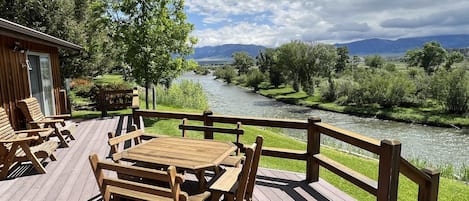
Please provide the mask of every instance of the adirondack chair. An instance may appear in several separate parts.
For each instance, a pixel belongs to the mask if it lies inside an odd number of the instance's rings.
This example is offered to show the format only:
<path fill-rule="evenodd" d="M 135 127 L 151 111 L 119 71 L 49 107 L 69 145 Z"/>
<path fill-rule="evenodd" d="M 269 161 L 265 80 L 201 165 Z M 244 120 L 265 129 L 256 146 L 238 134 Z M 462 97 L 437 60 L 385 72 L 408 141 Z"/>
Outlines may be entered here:
<path fill-rule="evenodd" d="M 183 123 L 179 125 L 179 129 L 182 130 L 182 137 L 186 137 L 187 135 L 187 131 L 209 131 L 217 133 L 228 134 L 236 135 L 236 140 L 233 142 L 238 148 L 235 156 L 230 156 L 224 159 L 221 164 L 225 166 L 238 167 L 240 163 L 243 158 L 240 154 L 240 150 L 244 148 L 243 146 L 244 146 L 240 141 L 240 137 L 244 134 L 244 130 L 242 129 L 241 128 L 241 122 L 237 122 L 237 127 L 233 129 L 226 128 L 222 128 L 211 126 L 205 126 L 187 125 L 188 120 L 185 117 L 182 122 Z M 214 170 L 218 171 L 217 169 Z"/>
<path fill-rule="evenodd" d="M 74 124 L 66 124 L 64 119 L 71 116 L 67 114 L 61 115 L 45 116 L 41 111 L 39 104 L 36 98 L 32 97 L 30 98 L 24 99 L 18 102 L 17 106 L 18 106 L 24 115 L 27 121 L 29 128 L 53 128 L 55 131 L 54 136 L 58 137 L 61 143 L 61 146 L 65 147 L 69 147 L 68 142 L 67 144 L 66 138 L 73 140 L 75 139 L 70 129 L 76 125 Z M 56 125 L 60 123 L 60 126 Z"/>
<path fill-rule="evenodd" d="M 135 200 L 163 200 L 186 201 L 201 201 L 206 200 L 210 195 L 209 191 L 196 195 L 190 196 L 185 192 L 181 190 L 180 185 L 184 182 L 184 178 L 181 175 L 177 174 L 174 166 L 170 166 L 166 171 L 157 170 L 140 167 L 131 166 L 104 161 L 100 161 L 96 154 L 92 154 L 89 158 L 90 163 L 102 196 L 104 201 L 113 200 L 117 200 L 120 198 L 125 198 Z M 104 170 L 117 173 L 118 174 L 124 174 L 168 183 L 169 187 L 151 185 L 108 176 L 110 174 L 104 174 Z"/>
<path fill-rule="evenodd" d="M 260 157 L 262 148 L 263 140 L 263 136 L 257 136 L 256 141 L 251 147 L 247 147 L 245 151 L 245 160 L 242 167 L 226 167 L 222 172 L 222 173 L 214 178 L 209 185 L 209 190 L 212 194 L 212 201 L 218 201 L 222 194 L 225 198 L 225 199 L 229 201 L 235 200 L 237 201 L 248 200 L 252 200 L 253 191 L 255 183 L 255 179 L 257 172 Z"/>
<path fill-rule="evenodd" d="M 40 173 L 45 173 L 47 172 L 39 160 L 39 158 L 44 159 L 49 158 L 53 161 L 57 160 L 53 154 L 53 152 L 57 149 L 58 145 L 56 141 L 43 141 L 39 133 L 40 132 L 45 132 L 52 131 L 52 129 L 35 129 L 18 131 L 14 131 L 10 124 L 8 116 L 3 108 L 0 108 L 0 165 L 3 164 L 0 174 L 0 179 L 3 179 L 7 177 L 9 169 L 17 163 L 20 163 L 26 161 L 31 161 L 36 170 Z M 30 145 L 35 144 L 34 147 Z"/>

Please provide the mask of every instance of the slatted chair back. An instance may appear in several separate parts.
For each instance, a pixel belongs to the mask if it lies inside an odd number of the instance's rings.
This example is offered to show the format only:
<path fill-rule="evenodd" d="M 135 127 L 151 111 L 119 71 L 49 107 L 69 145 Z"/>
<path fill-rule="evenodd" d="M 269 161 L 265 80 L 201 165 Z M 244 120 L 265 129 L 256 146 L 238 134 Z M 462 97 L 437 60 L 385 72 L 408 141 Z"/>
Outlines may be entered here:
<path fill-rule="evenodd" d="M 131 127 L 130 132 L 123 135 L 117 136 L 116 136 L 114 132 L 109 132 L 108 135 L 108 145 L 109 143 L 111 149 L 110 152 L 112 154 L 119 152 L 119 147 L 125 142 L 129 140 L 133 140 L 134 145 L 139 145 L 142 141 L 141 137 L 145 134 L 144 133 L 143 129 L 138 129 L 136 125 L 134 123 Z"/>
<path fill-rule="evenodd" d="M 17 162 L 30 161 L 38 173 L 46 173 L 46 169 L 42 165 L 38 159 L 49 158 L 54 161 L 56 159 L 53 153 L 59 145 L 54 141 L 42 142 L 38 133 L 48 129 L 41 129 L 17 131 L 14 131 L 11 125 L 8 117 L 4 109 L 0 107 L 0 161 L 3 165 L 0 172 L 0 179 L 3 179 L 7 177 L 8 171 Z M 30 146 L 31 144 L 35 144 L 34 146 Z"/>
<path fill-rule="evenodd" d="M 253 162 L 254 154 L 254 150 L 256 149 L 257 145 L 255 142 L 253 145 L 245 149 L 245 158 L 242 169 L 241 173 L 239 176 L 238 181 L 239 181 L 235 196 L 236 200 L 243 201 L 245 197 L 249 179 L 251 167 Z"/>
<path fill-rule="evenodd" d="M 233 129 L 225 128 L 210 126 L 204 126 L 188 125 L 188 121 L 186 117 L 182 120 L 182 124 L 179 125 L 179 129 L 182 130 L 182 137 L 187 137 L 187 131 L 201 131 L 205 132 L 207 131 L 217 133 L 228 134 L 232 134 L 236 135 L 236 139 L 233 143 L 238 147 L 236 154 L 239 155 L 240 151 L 240 150 L 244 148 L 242 142 L 241 144 L 240 139 L 241 135 L 244 135 L 244 131 L 241 127 L 241 122 L 237 122 L 237 126 Z"/>
<path fill-rule="evenodd" d="M 161 200 L 171 198 L 175 201 L 187 201 L 189 198 L 186 192 L 181 191 L 180 186 L 184 181 L 183 177 L 177 174 L 175 166 L 170 166 L 167 171 L 164 171 L 132 166 L 115 163 L 104 161 L 100 161 L 96 154 L 92 154 L 89 158 L 90 163 L 97 182 L 98 186 L 105 201 L 110 200 L 111 196 L 115 196 L 134 199 L 141 199 L 145 197 L 150 198 L 153 200 Z M 107 176 L 104 171 L 114 172 L 118 174 L 124 174 L 156 181 L 168 182 L 169 188 L 150 185 Z"/>
<path fill-rule="evenodd" d="M 34 97 L 29 98 L 18 101 L 17 107 L 19 107 L 28 122 L 35 122 L 42 121 L 46 119 L 44 115 L 41 110 L 38 100 Z"/>
<path fill-rule="evenodd" d="M 262 150 L 263 141 L 263 137 L 259 135 L 259 136 L 256 137 L 256 146 L 254 150 L 254 153 L 250 170 L 249 175 L 246 192 L 245 198 L 247 199 L 245 200 L 252 200 L 253 192 L 255 184 L 256 177 L 260 159 L 261 154 Z"/>
<path fill-rule="evenodd" d="M 0 107 L 0 140 L 6 140 L 15 139 L 16 137 L 15 133 L 10 123 L 9 118 L 7 114 L 4 109 Z M 12 143 L 1 143 L 0 146 L 0 161 L 4 161 L 10 149 L 11 149 Z"/>

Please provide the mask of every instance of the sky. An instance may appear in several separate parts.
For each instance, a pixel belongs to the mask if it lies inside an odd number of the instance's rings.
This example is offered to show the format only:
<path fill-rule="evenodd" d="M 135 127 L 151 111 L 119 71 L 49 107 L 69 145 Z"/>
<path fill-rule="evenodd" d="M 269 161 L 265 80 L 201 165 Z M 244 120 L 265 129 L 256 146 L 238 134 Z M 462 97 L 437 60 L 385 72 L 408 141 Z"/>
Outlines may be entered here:
<path fill-rule="evenodd" d="M 311 42 L 334 43 L 348 42 L 371 38 L 394 39 L 408 37 L 425 36 L 445 34 L 469 34 L 469 0 L 185 0 L 188 21 L 195 25 L 195 30 L 191 33 L 198 38 L 197 47 L 227 44 L 254 44 L 269 47 L 275 47 L 293 40 L 299 40 Z"/>

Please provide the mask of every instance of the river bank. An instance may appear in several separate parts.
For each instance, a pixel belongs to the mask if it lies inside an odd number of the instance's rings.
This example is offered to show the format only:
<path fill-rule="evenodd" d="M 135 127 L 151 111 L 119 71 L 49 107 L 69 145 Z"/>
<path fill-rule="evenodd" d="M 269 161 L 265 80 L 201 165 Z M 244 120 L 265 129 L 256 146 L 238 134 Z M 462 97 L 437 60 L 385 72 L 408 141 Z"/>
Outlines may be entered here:
<path fill-rule="evenodd" d="M 462 129 L 469 129 L 469 117 L 467 115 L 461 115 L 444 113 L 435 108 L 407 108 L 403 107 L 387 108 L 382 108 L 376 105 L 360 106 L 344 106 L 333 103 L 327 103 L 321 101 L 318 93 L 313 96 L 309 96 L 303 92 L 296 92 L 290 87 L 282 87 L 284 88 L 268 89 L 260 89 L 257 93 L 266 97 L 289 104 L 305 106 L 311 108 L 353 115 L 361 117 L 374 118 L 385 120 L 389 120 L 408 123 L 415 123 L 433 126 Z"/>

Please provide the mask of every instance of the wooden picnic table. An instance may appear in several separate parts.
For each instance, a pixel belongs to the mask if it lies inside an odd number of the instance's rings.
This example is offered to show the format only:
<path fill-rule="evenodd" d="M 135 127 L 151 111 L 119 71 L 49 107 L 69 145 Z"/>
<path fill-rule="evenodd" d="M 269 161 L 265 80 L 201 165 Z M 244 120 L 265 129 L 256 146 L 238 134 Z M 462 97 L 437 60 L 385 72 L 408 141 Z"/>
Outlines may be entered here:
<path fill-rule="evenodd" d="M 120 152 L 113 155 L 113 160 L 118 160 L 135 161 L 160 165 L 175 166 L 175 167 L 194 171 L 199 181 L 199 186 L 200 190 L 205 189 L 205 179 L 204 175 L 206 169 L 218 167 L 222 161 L 232 153 L 237 150 L 237 146 L 230 142 L 226 142 L 213 140 L 170 137 L 162 137 L 160 138 L 155 138 Z"/>

